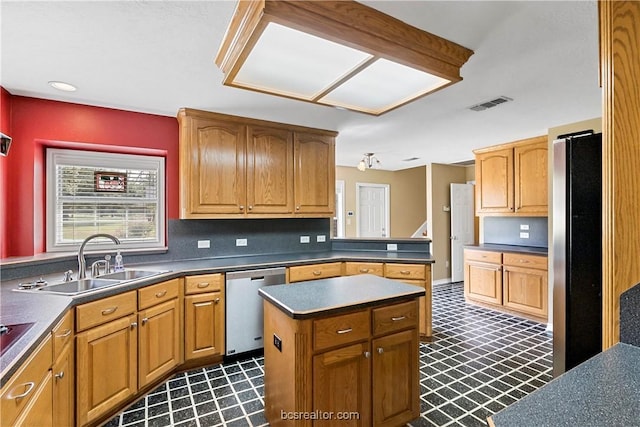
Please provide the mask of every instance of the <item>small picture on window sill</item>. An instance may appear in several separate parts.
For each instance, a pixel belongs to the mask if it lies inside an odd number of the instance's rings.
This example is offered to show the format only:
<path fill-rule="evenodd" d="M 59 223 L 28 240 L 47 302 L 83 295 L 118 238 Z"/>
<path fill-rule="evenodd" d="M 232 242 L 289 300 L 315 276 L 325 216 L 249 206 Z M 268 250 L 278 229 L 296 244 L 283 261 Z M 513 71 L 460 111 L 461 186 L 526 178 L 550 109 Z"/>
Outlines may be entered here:
<path fill-rule="evenodd" d="M 97 171 L 94 173 L 95 179 L 95 192 L 126 192 L 126 173 L 110 172 Z"/>

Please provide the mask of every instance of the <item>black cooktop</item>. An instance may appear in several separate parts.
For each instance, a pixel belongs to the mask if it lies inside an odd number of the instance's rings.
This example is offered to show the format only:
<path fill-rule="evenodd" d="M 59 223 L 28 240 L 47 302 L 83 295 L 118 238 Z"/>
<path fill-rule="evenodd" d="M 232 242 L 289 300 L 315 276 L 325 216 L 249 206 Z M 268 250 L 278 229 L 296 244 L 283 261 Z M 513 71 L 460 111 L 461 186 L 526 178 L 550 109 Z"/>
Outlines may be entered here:
<path fill-rule="evenodd" d="M 2 354 L 27 331 L 35 324 L 33 323 L 21 323 L 23 324 L 8 325 L 0 324 L 0 355 Z"/>

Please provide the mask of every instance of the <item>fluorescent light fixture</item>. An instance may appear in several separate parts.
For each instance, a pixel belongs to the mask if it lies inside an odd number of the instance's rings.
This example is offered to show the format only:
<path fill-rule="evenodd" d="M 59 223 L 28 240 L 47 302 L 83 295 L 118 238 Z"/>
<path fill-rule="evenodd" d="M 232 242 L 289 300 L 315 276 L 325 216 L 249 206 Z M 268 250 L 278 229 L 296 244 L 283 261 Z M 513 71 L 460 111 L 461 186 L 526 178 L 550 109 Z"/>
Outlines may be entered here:
<path fill-rule="evenodd" d="M 399 107 L 429 93 L 462 80 L 459 70 L 473 53 L 471 50 L 421 30 L 355 1 L 240 0 L 215 61 L 225 75 L 223 84 L 295 99 L 378 115 Z"/>
<path fill-rule="evenodd" d="M 77 90 L 75 86 L 65 82 L 57 81 L 49 81 L 48 84 L 54 88 L 62 91 L 69 92 L 73 92 Z"/>

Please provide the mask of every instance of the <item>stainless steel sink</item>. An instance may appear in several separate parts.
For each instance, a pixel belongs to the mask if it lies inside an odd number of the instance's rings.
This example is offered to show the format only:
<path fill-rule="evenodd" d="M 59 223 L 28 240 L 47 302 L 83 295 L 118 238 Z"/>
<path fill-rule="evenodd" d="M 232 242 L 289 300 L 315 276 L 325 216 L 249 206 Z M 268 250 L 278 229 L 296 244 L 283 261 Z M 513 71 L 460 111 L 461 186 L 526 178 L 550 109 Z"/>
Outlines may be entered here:
<path fill-rule="evenodd" d="M 99 279 L 122 280 L 131 280 L 138 279 L 155 275 L 159 274 L 162 272 L 153 271 L 131 270 L 122 271 L 106 274 L 98 276 Z"/>

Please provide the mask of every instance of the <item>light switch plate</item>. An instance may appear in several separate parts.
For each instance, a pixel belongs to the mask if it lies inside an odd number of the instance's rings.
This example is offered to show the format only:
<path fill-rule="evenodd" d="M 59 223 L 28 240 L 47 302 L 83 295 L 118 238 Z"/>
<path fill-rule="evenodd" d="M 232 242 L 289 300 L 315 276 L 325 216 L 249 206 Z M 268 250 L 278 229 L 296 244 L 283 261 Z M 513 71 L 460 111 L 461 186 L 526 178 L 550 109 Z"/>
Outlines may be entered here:
<path fill-rule="evenodd" d="M 248 243 L 246 238 L 242 238 L 244 239 L 236 239 L 236 246 L 240 247 L 241 246 L 247 246 L 247 242 Z"/>
<path fill-rule="evenodd" d="M 198 240 L 197 243 L 197 247 L 200 248 L 210 248 L 210 240 Z"/>
<path fill-rule="evenodd" d="M 326 236 L 324 235 L 317 235 L 316 240 L 318 242 L 326 242 Z"/>
<path fill-rule="evenodd" d="M 397 251 L 397 244 L 387 244 L 387 251 Z"/>
<path fill-rule="evenodd" d="M 527 231 L 529 230 L 529 225 L 527 224 L 520 224 L 520 230 Z"/>
<path fill-rule="evenodd" d="M 310 243 L 310 236 L 300 236 L 300 243 Z"/>
<path fill-rule="evenodd" d="M 520 238 L 527 239 L 529 238 L 529 233 L 527 232 L 520 232 Z"/>

